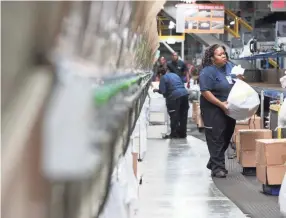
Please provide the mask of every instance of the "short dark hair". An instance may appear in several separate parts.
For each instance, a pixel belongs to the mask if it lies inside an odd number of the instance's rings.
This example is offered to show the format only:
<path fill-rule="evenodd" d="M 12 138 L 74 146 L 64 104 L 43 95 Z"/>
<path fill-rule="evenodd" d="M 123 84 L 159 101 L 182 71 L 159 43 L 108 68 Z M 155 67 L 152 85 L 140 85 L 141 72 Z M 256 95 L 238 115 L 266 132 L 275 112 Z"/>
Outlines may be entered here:
<path fill-rule="evenodd" d="M 161 65 L 162 66 L 159 66 L 158 70 L 158 74 L 161 75 L 161 74 L 165 74 L 167 70 L 166 67 Z"/>

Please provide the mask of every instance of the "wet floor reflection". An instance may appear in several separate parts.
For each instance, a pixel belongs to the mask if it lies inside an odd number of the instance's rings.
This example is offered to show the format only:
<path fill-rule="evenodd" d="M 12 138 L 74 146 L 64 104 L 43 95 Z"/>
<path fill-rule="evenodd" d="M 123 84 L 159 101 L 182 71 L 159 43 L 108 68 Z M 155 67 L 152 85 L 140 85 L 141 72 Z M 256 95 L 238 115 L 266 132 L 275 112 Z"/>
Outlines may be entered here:
<path fill-rule="evenodd" d="M 143 184 L 140 188 L 140 211 L 138 217 L 143 218 L 230 218 L 240 218 L 245 217 L 241 211 L 227 198 L 216 188 L 210 176 L 210 173 L 205 166 L 208 159 L 208 151 L 205 142 L 193 137 L 189 137 L 185 140 L 148 140 L 148 149 L 146 157 L 142 165 L 143 169 Z"/>

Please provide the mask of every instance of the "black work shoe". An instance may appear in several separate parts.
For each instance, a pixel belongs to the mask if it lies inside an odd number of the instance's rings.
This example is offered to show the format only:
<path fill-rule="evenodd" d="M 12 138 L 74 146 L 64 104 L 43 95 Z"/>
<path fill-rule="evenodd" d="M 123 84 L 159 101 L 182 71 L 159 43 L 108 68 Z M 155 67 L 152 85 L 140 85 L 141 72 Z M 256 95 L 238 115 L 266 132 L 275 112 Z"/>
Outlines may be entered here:
<path fill-rule="evenodd" d="M 187 138 L 186 134 L 185 136 L 179 136 L 176 138 L 183 139 Z"/>
<path fill-rule="evenodd" d="M 212 173 L 212 177 L 221 178 L 225 178 L 226 177 L 226 173 L 224 171 L 220 171 L 216 173 Z"/>
<path fill-rule="evenodd" d="M 224 170 L 225 174 L 228 174 L 228 170 L 224 169 L 223 172 Z"/>
<path fill-rule="evenodd" d="M 170 135 L 167 134 L 161 137 L 164 139 L 169 139 L 178 138 L 176 136 L 169 134 Z"/>

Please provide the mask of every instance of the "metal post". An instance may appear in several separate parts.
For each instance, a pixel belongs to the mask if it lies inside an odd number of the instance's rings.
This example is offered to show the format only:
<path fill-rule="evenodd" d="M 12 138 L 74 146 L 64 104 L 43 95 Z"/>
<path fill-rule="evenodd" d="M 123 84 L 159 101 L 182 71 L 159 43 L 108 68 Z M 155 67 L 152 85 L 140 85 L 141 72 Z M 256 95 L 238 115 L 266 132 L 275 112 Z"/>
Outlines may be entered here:
<path fill-rule="evenodd" d="M 282 105 L 284 101 L 284 94 L 282 92 L 280 95 L 280 105 Z"/>
<path fill-rule="evenodd" d="M 165 41 L 161 41 L 161 42 L 171 53 L 175 53 L 175 52 Z M 179 57 L 180 59 L 182 58 L 180 57 Z"/>
<path fill-rule="evenodd" d="M 184 41 L 182 41 L 181 44 L 181 57 L 183 61 L 184 59 Z"/>
<path fill-rule="evenodd" d="M 270 59 L 266 58 L 266 69 L 269 69 L 269 60 Z"/>
<path fill-rule="evenodd" d="M 284 67 L 284 62 L 283 57 L 281 57 L 279 63 L 280 65 L 280 69 L 283 69 Z"/>
<path fill-rule="evenodd" d="M 261 123 L 262 128 L 264 128 L 264 92 L 262 89 L 261 94 L 261 102 L 260 109 Z"/>

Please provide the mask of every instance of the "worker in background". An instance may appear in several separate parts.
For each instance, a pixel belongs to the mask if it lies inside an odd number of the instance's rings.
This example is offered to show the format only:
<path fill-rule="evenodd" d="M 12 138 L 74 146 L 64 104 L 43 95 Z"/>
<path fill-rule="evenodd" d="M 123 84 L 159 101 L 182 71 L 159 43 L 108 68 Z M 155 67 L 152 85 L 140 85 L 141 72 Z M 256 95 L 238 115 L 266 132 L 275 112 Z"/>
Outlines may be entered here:
<path fill-rule="evenodd" d="M 200 72 L 199 81 L 201 93 L 200 106 L 203 120 L 205 127 L 205 131 L 206 139 L 210 155 L 210 159 L 206 167 L 212 171 L 212 176 L 222 178 L 226 177 L 228 172 L 225 167 L 225 153 L 230 143 L 236 123 L 234 119 L 228 116 L 227 99 L 230 92 L 233 86 L 234 82 L 231 76 L 231 71 L 233 66 L 228 60 L 225 51 L 222 46 L 216 44 L 209 47 L 205 52 L 202 64 L 202 69 Z"/>
<path fill-rule="evenodd" d="M 178 55 L 178 54 L 174 52 L 172 55 L 172 60 L 167 63 L 168 69 L 169 67 L 170 71 L 176 74 L 182 79 L 183 83 L 187 83 L 187 88 L 191 87 L 190 86 L 190 79 L 187 66 L 186 65 L 182 60 L 179 60 Z"/>
<path fill-rule="evenodd" d="M 166 68 L 167 63 L 165 58 L 162 55 L 162 58 L 161 56 L 155 64 L 153 69 L 154 73 L 152 81 L 159 81 L 160 78 L 158 74 L 160 73 L 158 72 L 160 68 L 164 67 Z"/>
<path fill-rule="evenodd" d="M 162 94 L 166 100 L 166 104 L 171 123 L 170 125 L 171 129 L 171 133 L 163 137 L 164 139 L 175 138 L 186 138 L 187 134 L 187 125 L 189 105 L 188 98 L 188 92 L 185 88 L 184 84 L 181 79 L 176 73 L 172 72 L 168 66 L 167 69 L 161 66 L 159 74 L 162 75 L 160 79 L 159 89 L 155 89 L 152 91 Z"/>

